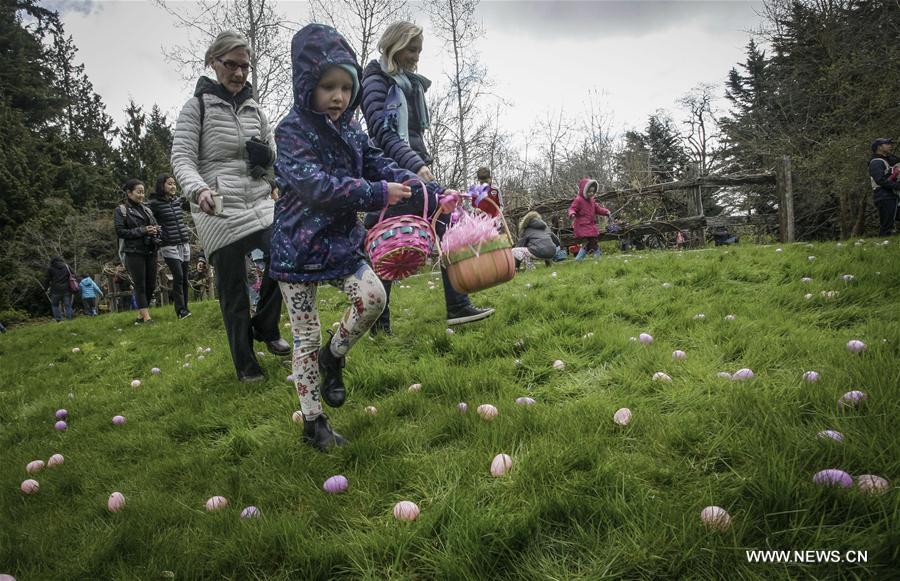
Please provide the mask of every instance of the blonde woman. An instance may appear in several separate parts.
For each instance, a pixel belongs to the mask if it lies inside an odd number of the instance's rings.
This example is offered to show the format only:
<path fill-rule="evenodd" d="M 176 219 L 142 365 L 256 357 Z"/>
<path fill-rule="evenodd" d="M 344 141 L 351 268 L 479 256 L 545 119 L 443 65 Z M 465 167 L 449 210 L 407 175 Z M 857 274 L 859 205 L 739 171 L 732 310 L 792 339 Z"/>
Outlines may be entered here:
<path fill-rule="evenodd" d="M 398 21 L 388 26 L 378 44 L 380 58 L 369 63 L 364 70 L 362 83 L 363 99 L 362 104 L 368 133 L 374 143 L 401 167 L 415 173 L 425 182 L 435 181 L 430 166 L 433 161 L 426 148 L 423 135 L 430 124 L 425 95 L 432 82 L 416 72 L 423 45 L 423 29 L 407 21 Z M 492 315 L 495 309 L 478 309 L 471 304 L 468 295 L 457 292 L 450 284 L 446 270 L 441 268 L 447 315 L 447 324 L 451 326 L 480 320 Z M 389 302 L 391 286 L 389 281 L 383 281 L 388 299 L 388 303 L 380 319 L 372 329 L 373 334 L 380 332 L 391 335 Z M 410 213 L 402 204 L 387 211 L 388 216 Z M 365 227 L 371 227 L 377 220 L 378 212 L 366 216 Z M 438 235 L 442 236 L 446 223 L 443 218 L 438 224 Z"/>
<path fill-rule="evenodd" d="M 264 374 L 256 358 L 253 343 L 254 339 L 264 342 L 273 354 L 287 356 L 291 354 L 291 346 L 280 337 L 279 323 L 282 301 L 277 283 L 265 275 L 255 315 L 251 316 L 249 299 L 246 290 L 245 255 L 257 247 L 268 257 L 274 211 L 270 184 L 265 178 L 275 159 L 273 135 L 266 116 L 254 98 L 248 79 L 251 68 L 251 54 L 247 40 L 236 31 L 225 31 L 217 36 L 205 54 L 205 63 L 215 72 L 215 80 L 203 76 L 198 80 L 194 94 L 183 107 L 176 124 L 171 159 L 176 179 L 191 204 L 191 211 L 202 245 L 216 272 L 216 284 L 227 337 L 238 379 L 248 382 L 264 380 Z"/>

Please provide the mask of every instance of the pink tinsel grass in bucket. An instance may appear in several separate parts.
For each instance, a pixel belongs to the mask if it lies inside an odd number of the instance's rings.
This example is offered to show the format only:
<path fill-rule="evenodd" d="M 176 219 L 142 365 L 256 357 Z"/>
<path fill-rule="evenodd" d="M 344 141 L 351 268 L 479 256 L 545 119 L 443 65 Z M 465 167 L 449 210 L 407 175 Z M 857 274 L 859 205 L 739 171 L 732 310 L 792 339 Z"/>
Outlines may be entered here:
<path fill-rule="evenodd" d="M 483 213 L 477 214 L 461 213 L 459 220 L 448 228 L 441 241 L 441 249 L 443 253 L 450 254 L 465 249 L 470 249 L 478 255 L 481 246 L 500 237 L 498 219 Z"/>

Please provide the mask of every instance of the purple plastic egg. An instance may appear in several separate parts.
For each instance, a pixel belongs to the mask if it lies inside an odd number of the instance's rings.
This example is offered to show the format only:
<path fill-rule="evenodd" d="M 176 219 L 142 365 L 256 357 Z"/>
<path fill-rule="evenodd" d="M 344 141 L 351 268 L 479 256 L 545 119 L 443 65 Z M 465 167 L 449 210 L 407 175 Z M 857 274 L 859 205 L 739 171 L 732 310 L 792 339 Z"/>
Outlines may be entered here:
<path fill-rule="evenodd" d="M 151 373 L 155 375 L 160 374 L 161 372 L 160 368 L 156 367 L 154 367 L 151 369 Z"/>
<path fill-rule="evenodd" d="M 206 505 L 206 510 L 210 512 L 217 511 L 224 508 L 228 506 L 228 501 L 225 497 L 221 496 L 213 496 L 207 500 Z"/>
<path fill-rule="evenodd" d="M 626 426 L 631 422 L 632 416 L 632 411 L 628 408 L 621 408 L 616 411 L 613 417 L 613 421 L 617 424 L 622 426 Z"/>
<path fill-rule="evenodd" d="M 459 402 L 457 405 L 457 410 L 461 413 L 466 413 L 468 410 L 468 406 L 466 402 Z"/>
<path fill-rule="evenodd" d="M 245 519 L 254 518 L 261 518 L 261 511 L 257 507 L 253 506 L 247 506 L 240 512 L 240 517 Z"/>
<path fill-rule="evenodd" d="M 122 425 L 126 423 L 126 419 L 123 415 L 117 415 L 112 418 L 112 423 L 115 425 Z"/>
<path fill-rule="evenodd" d="M 323 485 L 323 489 L 327 492 L 332 494 L 343 493 L 348 489 L 349 483 L 347 478 L 342 475 L 336 475 L 328 478 Z"/>
<path fill-rule="evenodd" d="M 855 353 L 859 353 L 863 352 L 867 350 L 867 346 L 863 341 L 854 339 L 855 340 L 850 340 L 847 344 L 847 348 L 850 352 Z"/>
<path fill-rule="evenodd" d="M 813 483 L 821 485 L 848 488 L 852 486 L 853 480 L 849 474 L 839 469 L 827 469 L 816 473 L 813 477 Z"/>
<path fill-rule="evenodd" d="M 842 433 L 834 430 L 824 430 L 817 433 L 817 438 L 822 439 L 829 439 L 838 442 L 844 442 L 844 437 Z"/>
<path fill-rule="evenodd" d="M 861 391 L 856 390 L 845 393 L 838 401 L 838 406 L 841 408 L 858 406 L 864 403 L 868 398 L 867 394 Z"/>
<path fill-rule="evenodd" d="M 803 380 L 807 382 L 815 382 L 819 380 L 820 376 L 818 372 L 814 371 L 806 371 L 803 376 Z"/>
<path fill-rule="evenodd" d="M 731 525 L 731 517 L 725 509 L 717 506 L 707 506 L 701 512 L 700 517 L 702 522 L 711 529 L 721 532 L 727 531 Z"/>
<path fill-rule="evenodd" d="M 530 406 L 535 404 L 537 402 L 533 398 L 525 396 L 521 396 L 523 397 L 518 397 L 515 401 L 516 404 L 522 406 Z"/>
<path fill-rule="evenodd" d="M 686 358 L 686 354 L 684 351 L 680 350 L 674 350 L 672 354 L 673 359 L 678 360 L 682 360 Z"/>
<path fill-rule="evenodd" d="M 491 475 L 495 477 L 500 477 L 506 474 L 508 470 L 512 467 L 512 460 L 510 456 L 506 454 L 498 454 L 493 459 L 491 463 L 490 470 Z"/>
<path fill-rule="evenodd" d="M 65 409 L 60 409 L 56 411 L 55 415 L 56 419 L 61 420 L 65 420 L 68 416 L 68 411 Z"/>
<path fill-rule="evenodd" d="M 56 422 L 54 428 L 58 431 L 63 431 L 67 430 L 67 423 L 61 420 Z"/>
<path fill-rule="evenodd" d="M 732 376 L 732 381 L 740 381 L 753 379 L 755 376 L 754 372 L 748 368 L 743 368 L 735 372 Z"/>
<path fill-rule="evenodd" d="M 652 343 L 653 341 L 653 337 L 649 334 L 645 333 L 641 333 L 638 338 L 639 342 L 642 344 L 648 345 Z"/>
<path fill-rule="evenodd" d="M 404 500 L 404 501 L 397 502 L 393 508 L 393 514 L 396 519 L 404 521 L 412 521 L 416 520 L 420 513 L 419 507 L 413 502 Z"/>

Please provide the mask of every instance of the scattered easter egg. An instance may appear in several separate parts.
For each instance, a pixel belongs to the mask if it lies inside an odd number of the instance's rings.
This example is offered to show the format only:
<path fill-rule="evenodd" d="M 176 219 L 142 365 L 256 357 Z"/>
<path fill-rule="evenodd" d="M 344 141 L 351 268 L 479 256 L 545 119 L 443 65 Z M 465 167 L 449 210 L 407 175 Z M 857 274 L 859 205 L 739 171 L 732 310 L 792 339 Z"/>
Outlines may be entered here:
<path fill-rule="evenodd" d="M 217 511 L 224 508 L 228 506 L 228 501 L 225 497 L 221 496 L 213 496 L 207 500 L 206 505 L 206 510 L 210 512 Z"/>
<path fill-rule="evenodd" d="M 30 474 L 37 473 L 44 469 L 45 465 L 44 460 L 35 460 L 28 463 L 26 467 L 26 471 Z"/>
<path fill-rule="evenodd" d="M 65 459 L 63 455 L 58 453 L 52 455 L 48 460 L 47 467 L 54 467 L 63 464 Z"/>
<path fill-rule="evenodd" d="M 672 287 L 671 283 L 665 282 L 667 283 L 662 283 L 661 287 L 667 289 Z"/>
<path fill-rule="evenodd" d="M 519 359 L 515 359 L 514 361 L 514 365 L 517 367 L 519 367 L 522 365 L 522 361 Z"/>
<path fill-rule="evenodd" d="M 806 283 L 810 283 L 812 282 L 812 278 L 808 277 L 803 277 L 802 279 L 801 277 L 801 282 Z"/>
<path fill-rule="evenodd" d="M 290 383 L 294 383 L 295 381 L 295 376 L 292 374 L 291 374 L 286 377 L 286 381 Z"/>
<path fill-rule="evenodd" d="M 63 431 L 67 430 L 67 423 L 61 420 L 56 422 L 54 426 L 57 431 Z"/>
<path fill-rule="evenodd" d="M 653 341 L 653 337 L 649 334 L 645 333 L 641 333 L 638 338 L 639 342 L 646 345 L 651 344 Z"/>
<path fill-rule="evenodd" d="M 365 413 L 368 415 L 373 416 L 377 415 L 378 411 L 376 407 L 372 406 L 366 406 L 365 409 Z"/>
<path fill-rule="evenodd" d="M 255 354 L 259 357 L 264 357 L 266 355 L 265 352 L 261 351 L 259 351 Z"/>
<path fill-rule="evenodd" d="M 446 334 L 449 335 L 450 335 L 454 334 L 454 330 L 451 328 L 447 328 L 446 330 Z"/>
<path fill-rule="evenodd" d="M 809 256 L 808 257 L 808 261 L 813 261 L 817 258 L 815 256 L 811 255 Z"/>
<path fill-rule="evenodd" d="M 419 383 L 413 383 L 415 384 L 411 384 L 408 388 L 408 391 L 413 392 L 417 392 L 421 391 L 422 385 Z"/>
<path fill-rule="evenodd" d="M 652 376 L 652 380 L 655 381 L 671 382 L 672 378 L 667 374 L 663 372 L 657 372 Z"/>
<path fill-rule="evenodd" d="M 585 339 L 591 338 L 595 335 L 594 334 L 593 332 L 589 332 L 582 337 Z"/>
<path fill-rule="evenodd" d="M 205 355 L 198 355 L 196 359 L 199 361 L 201 361 L 205 359 Z"/>
<path fill-rule="evenodd" d="M 107 505 L 109 511 L 115 513 L 120 511 L 125 505 L 126 500 L 123 494 L 119 492 L 113 492 L 109 497 Z"/>
<path fill-rule="evenodd" d="M 884 478 L 874 475 L 867 474 L 863 475 L 860 475 L 857 480 L 857 485 L 860 491 L 864 493 L 880 495 L 886 493 L 890 487 L 889 481 Z"/>
<path fill-rule="evenodd" d="M 827 298 L 833 298 L 837 296 L 838 296 L 839 293 L 836 291 L 831 290 L 824 293 Z"/>
<path fill-rule="evenodd" d="M 323 491 L 333 494 L 342 493 L 348 489 L 349 483 L 347 478 L 343 475 L 336 475 L 331 477 L 330 477 L 323 483 Z"/>
<path fill-rule="evenodd" d="M 732 314 L 731 314 L 724 316 L 724 320 L 728 321 L 732 321 L 736 320 L 736 316 Z"/>
<path fill-rule="evenodd" d="M 65 409 L 60 409 L 55 412 L 55 417 L 59 420 L 65 420 L 68 416 L 68 411 Z"/>
<path fill-rule="evenodd" d="M 261 511 L 257 507 L 253 506 L 247 506 L 240 512 L 240 517 L 244 519 L 257 518 L 261 518 Z"/>
<path fill-rule="evenodd" d="M 31 479 L 27 479 L 21 483 L 20 488 L 23 493 L 31 495 L 38 492 L 40 487 L 38 481 Z"/>
<path fill-rule="evenodd" d="M 512 466 L 512 460 L 510 456 L 506 454 L 498 454 L 493 459 L 491 463 L 490 470 L 491 476 L 498 477 L 505 475 Z"/>
<path fill-rule="evenodd" d="M 525 286 L 526 290 L 527 289 L 533 288 L 532 287 L 531 283 L 526 283 Z"/>
<path fill-rule="evenodd" d="M 525 396 L 521 396 L 523 397 L 518 397 L 515 401 L 516 405 L 526 406 L 530 406 L 535 404 L 536 402 L 533 398 Z"/>
<path fill-rule="evenodd" d="M 632 342 L 636 342 L 638 341 L 637 337 L 631 336 L 630 338 L 629 336 L 629 341 Z"/>
<path fill-rule="evenodd" d="M 731 524 L 731 517 L 725 509 L 717 506 L 708 506 L 701 511 L 700 518 L 704 525 L 713 530 L 724 532 L 730 528 Z"/>
<path fill-rule="evenodd" d="M 525 342 L 523 339 L 519 339 L 514 343 L 514 347 L 515 349 L 520 351 L 525 349 Z"/>
<path fill-rule="evenodd" d="M 476 411 L 482 419 L 486 421 L 490 421 L 494 419 L 499 413 L 496 407 L 490 404 L 483 404 L 479 405 Z"/>
<path fill-rule="evenodd" d="M 138 379 L 136 379 L 131 382 L 131 387 L 134 388 L 139 388 L 141 385 L 141 381 Z"/>
<path fill-rule="evenodd" d="M 701 320 L 705 319 L 705 314 L 703 313 L 699 313 L 695 315 L 694 314 L 693 319 L 697 320 Z"/>
<path fill-rule="evenodd" d="M 420 513 L 419 507 L 413 502 L 404 500 L 395 504 L 393 508 L 393 514 L 396 519 L 403 521 L 412 521 L 416 520 Z"/>
<path fill-rule="evenodd" d="M 820 378 L 820 374 L 815 371 L 808 371 L 803 374 L 803 380 L 807 382 L 817 382 Z"/>
<path fill-rule="evenodd" d="M 565 367 L 565 363 L 561 360 L 558 360 L 554 361 L 553 366 L 556 370 L 563 370 Z"/>
<path fill-rule="evenodd" d="M 838 406 L 841 408 L 850 407 L 854 407 L 862 405 L 868 398 L 867 394 L 861 391 L 855 390 L 846 393 L 842 395 L 838 402 Z"/>
<path fill-rule="evenodd" d="M 552 272 L 551 275 L 552 278 L 557 278 L 557 272 Z"/>
<path fill-rule="evenodd" d="M 0 581 L 16 581 L 15 577 L 11 575 L 7 574 L 0 574 Z"/>
<path fill-rule="evenodd" d="M 303 413 L 299 410 L 292 412 L 292 421 L 297 424 L 303 424 L 304 420 Z"/>
<path fill-rule="evenodd" d="M 814 296 L 810 293 L 808 293 L 804 295 L 804 298 L 807 300 L 811 300 L 813 297 Z"/>
<path fill-rule="evenodd" d="M 632 416 L 632 411 L 628 408 L 621 408 L 614 413 L 613 418 L 614 423 L 623 426 L 627 426 L 631 422 Z"/>
<path fill-rule="evenodd" d="M 77 347 L 73 347 L 75 348 L 72 348 L 72 352 L 75 353 L 80 353 L 81 351 L 81 349 Z"/>
<path fill-rule="evenodd" d="M 153 367 L 151 370 L 151 374 L 156 375 L 160 374 L 161 372 L 160 368 L 156 367 Z"/>
<path fill-rule="evenodd" d="M 457 405 L 457 410 L 461 413 L 466 413 L 468 410 L 468 406 L 466 402 L 459 402 Z"/>
<path fill-rule="evenodd" d="M 776 253 L 780 253 L 784 251 L 783 250 L 782 248 L 776 248 L 775 251 Z"/>
<path fill-rule="evenodd" d="M 855 353 L 865 352 L 867 349 L 867 345 L 863 341 L 854 339 L 855 340 L 850 340 L 847 344 L 847 348 L 850 352 Z"/>
<path fill-rule="evenodd" d="M 112 418 L 112 423 L 115 425 L 122 425 L 126 423 L 126 419 L 123 415 L 117 415 Z"/>
<path fill-rule="evenodd" d="M 184 363 L 182 367 L 186 369 L 190 367 L 190 364 L 188 363 Z"/>
<path fill-rule="evenodd" d="M 212 347 L 207 347 L 202 351 L 205 353 L 210 353 L 212 349 L 210 348 Z"/>
<path fill-rule="evenodd" d="M 686 358 L 686 354 L 684 351 L 680 350 L 674 350 L 672 354 L 673 359 L 678 360 L 682 360 Z"/>
<path fill-rule="evenodd" d="M 844 274 L 843 276 L 842 274 L 842 279 L 846 282 L 850 282 L 854 280 L 855 276 L 851 274 Z"/>
<path fill-rule="evenodd" d="M 817 438 L 824 440 L 829 439 L 838 442 L 843 442 L 844 438 L 843 434 L 837 431 L 833 430 L 824 430 L 817 433 Z"/>
<path fill-rule="evenodd" d="M 720 378 L 732 380 L 732 374 L 726 371 L 721 371 L 717 373 L 717 377 Z"/>
<path fill-rule="evenodd" d="M 751 369 L 747 368 L 742 368 L 735 372 L 732 376 L 732 381 L 738 381 L 749 380 L 755 378 L 755 374 Z"/>
<path fill-rule="evenodd" d="M 846 488 L 852 486 L 853 480 L 851 476 L 842 470 L 834 469 L 828 469 L 817 472 L 813 477 L 813 482 L 816 484 L 828 486 L 834 486 Z"/>

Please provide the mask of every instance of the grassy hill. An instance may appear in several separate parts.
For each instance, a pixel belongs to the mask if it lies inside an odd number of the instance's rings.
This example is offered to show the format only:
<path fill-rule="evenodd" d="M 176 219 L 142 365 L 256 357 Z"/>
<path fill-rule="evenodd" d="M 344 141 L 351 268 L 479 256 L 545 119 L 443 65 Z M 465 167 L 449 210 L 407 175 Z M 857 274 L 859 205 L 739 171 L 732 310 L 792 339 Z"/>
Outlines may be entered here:
<path fill-rule="evenodd" d="M 891 578 L 900 564 L 900 396 L 900 243 L 888 243 L 761 246 L 612 256 L 520 273 L 513 282 L 475 295 L 476 304 L 497 307 L 494 317 L 447 334 L 438 275 L 418 276 L 393 291 L 395 337 L 361 341 L 348 358 L 349 403 L 329 415 L 351 445 L 324 455 L 298 443 L 300 428 L 290 420 L 298 404 L 286 368 L 270 354 L 262 358 L 269 381 L 241 386 L 234 377 L 217 303 L 193 304 L 194 317 L 178 322 L 167 308 L 154 311 L 157 326 L 135 328 L 128 314 L 19 328 L 0 337 L 0 570 L 19 579 L 318 579 L 348 577 L 413 579 L 780 578 Z M 866 551 L 866 564 L 749 564 L 745 551 L 755 549 Z M 888 478 L 892 488 L 883 496 L 814 485 L 812 475 L 827 467 Z M 726 508 L 734 521 L 727 532 L 710 531 L 700 523 L 700 511 L 709 504 Z M 330 287 L 320 293 L 324 329 L 336 321 L 345 299 Z M 397 522 L 390 510 L 403 499 L 415 501 L 422 511 L 416 522 Z M 349 478 L 349 491 L 336 496 L 322 492 L 323 481 L 338 473 Z M 498 453 L 510 454 L 514 465 L 505 477 L 491 477 L 490 461 Z M 26 463 L 62 453 L 65 463 L 28 476 Z M 866 406 L 840 410 L 836 402 L 851 389 L 867 393 Z M 118 514 L 106 510 L 111 492 L 122 491 L 128 503 Z M 494 403 L 500 416 L 488 423 L 474 412 L 481 403 Z M 733 382 L 716 374 L 751 368 L 756 379 Z M 229 507 L 210 514 L 203 506 L 214 494 L 227 497 Z M 624 406 L 634 413 L 627 428 L 613 423 L 613 413 Z M 69 411 L 69 430 L 54 431 L 55 410 Z M 27 496 L 18 487 L 29 476 L 40 482 L 40 492 Z M 853 355 L 845 345 L 854 338 L 866 342 L 869 351 Z M 844 443 L 816 438 L 825 428 L 842 432 Z M 238 518 L 247 505 L 260 507 L 262 519 Z M 650 346 L 629 339 L 642 332 L 656 338 Z M 536 399 L 533 407 L 515 405 L 520 395 Z M 802 380 L 809 369 L 821 374 L 817 383 Z M 110 422 L 119 413 L 128 419 L 123 426 Z M 456 411 L 460 401 L 469 402 L 469 413 Z M 661 370 L 672 382 L 651 380 Z"/>

